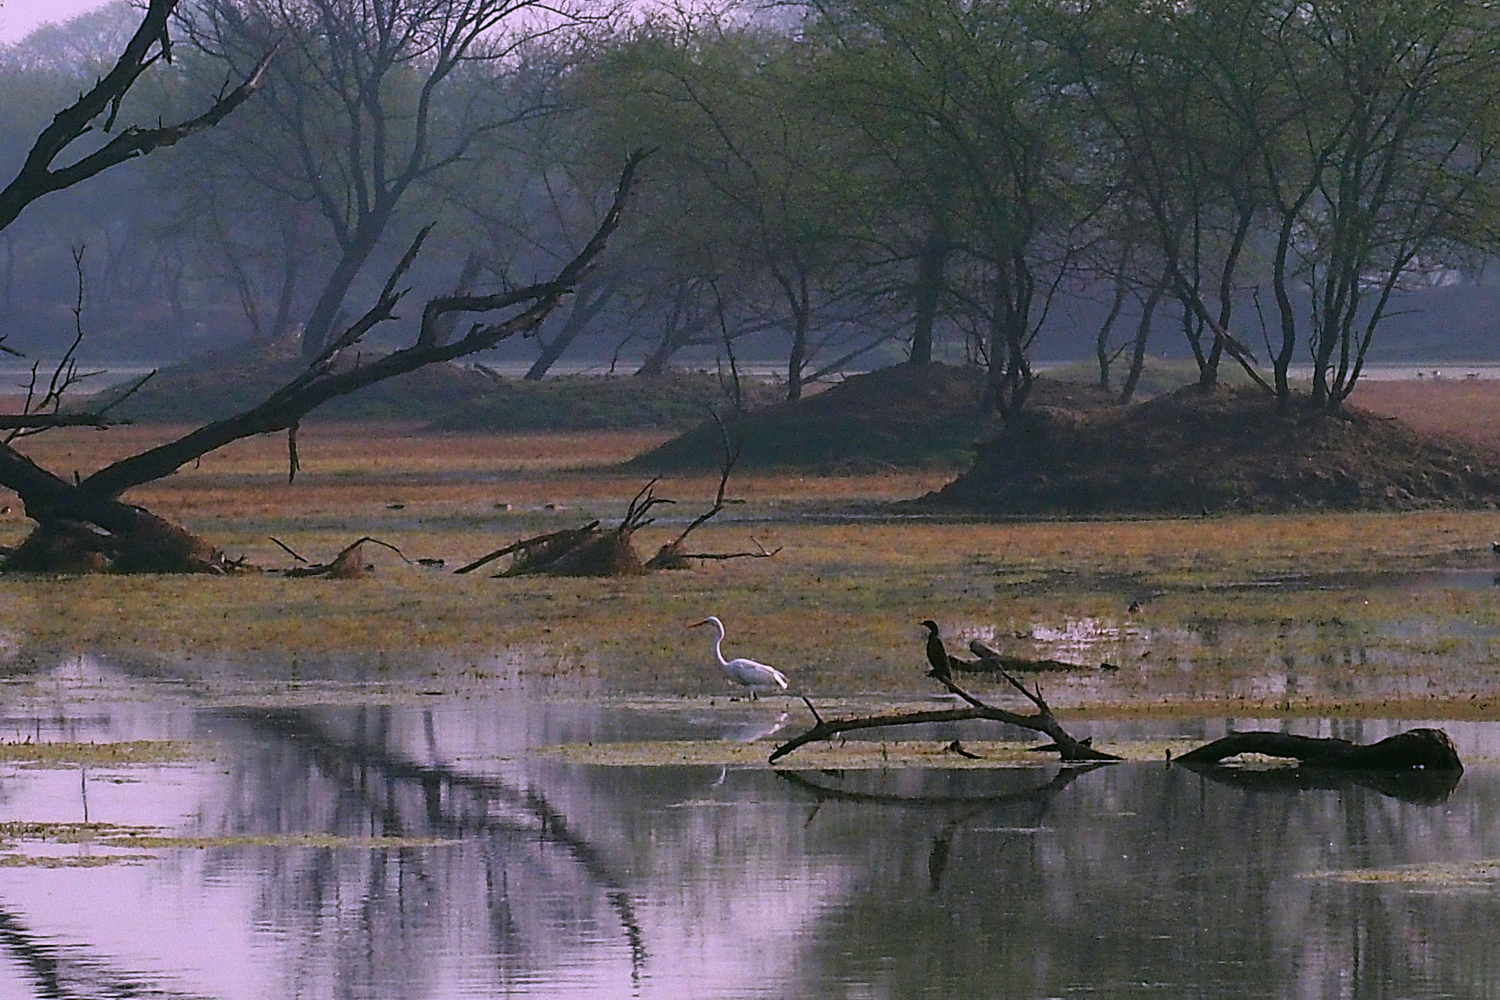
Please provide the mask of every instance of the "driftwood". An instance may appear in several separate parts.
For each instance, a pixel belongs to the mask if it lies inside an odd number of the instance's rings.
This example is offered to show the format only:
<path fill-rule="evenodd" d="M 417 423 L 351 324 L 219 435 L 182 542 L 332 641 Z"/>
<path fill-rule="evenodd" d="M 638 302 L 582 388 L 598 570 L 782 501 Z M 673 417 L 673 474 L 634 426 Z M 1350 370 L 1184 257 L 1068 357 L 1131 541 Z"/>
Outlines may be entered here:
<path fill-rule="evenodd" d="M 286 571 L 284 575 L 295 578 L 322 577 L 333 579 L 361 579 L 375 568 L 366 563 L 363 554 L 363 544 L 369 543 L 385 547 L 396 553 L 405 563 L 412 563 L 396 546 L 370 536 L 365 536 L 343 548 L 331 562 L 324 564 L 309 564 Z M 270 539 L 300 562 L 309 563 L 306 559 L 277 538 Z"/>
<path fill-rule="evenodd" d="M 805 694 L 802 698 L 817 722 L 812 728 L 776 748 L 768 759 L 773 763 L 807 743 L 828 739 L 840 734 L 867 729 L 984 719 L 1012 725 L 1049 736 L 1054 743 L 1046 749 L 1055 749 L 1064 762 L 1118 761 L 1123 758 L 1093 748 L 1088 741 L 1075 739 L 1058 722 L 1043 697 L 1039 686 L 1030 691 L 1013 677 L 1002 672 L 1001 676 L 1036 706 L 1037 714 L 1025 715 L 986 704 L 960 687 L 949 678 L 936 677 L 949 691 L 969 704 L 967 708 L 824 720 Z"/>
<path fill-rule="evenodd" d="M 829 720 L 822 719 L 811 701 L 803 694 L 803 700 L 815 718 L 816 726 L 776 748 L 768 759 L 773 763 L 807 743 L 826 739 L 847 732 L 876 728 L 985 719 L 1009 724 L 1044 734 L 1054 742 L 1043 749 L 1056 750 L 1064 762 L 1097 762 L 1122 760 L 1118 756 L 1094 749 L 1088 739 L 1076 740 L 1058 722 L 1043 697 L 1039 685 L 1031 691 L 1005 671 L 996 671 L 1037 708 L 1036 715 L 1024 715 L 988 705 L 956 684 L 952 677 L 953 659 L 946 651 L 935 622 L 928 620 L 920 623 L 930 630 L 925 651 L 931 667 L 926 674 L 967 703 L 968 708 Z"/>
<path fill-rule="evenodd" d="M 682 547 L 690 534 L 724 510 L 732 501 L 725 498 L 728 479 L 739 455 L 739 447 L 731 448 L 723 423 L 716 415 L 724 445 L 721 478 L 713 504 L 695 519 L 671 542 L 663 545 L 649 561 L 641 561 L 631 541 L 637 531 L 655 521 L 647 515 L 654 507 L 676 503 L 671 499 L 655 495 L 654 489 L 659 479 L 653 479 L 632 499 L 619 525 L 609 530 L 601 529 L 598 519 L 582 526 L 524 539 L 488 553 L 454 572 L 464 575 L 506 555 L 513 557 L 510 566 L 495 576 L 506 577 L 539 574 L 558 576 L 610 577 L 686 568 L 691 560 L 725 560 L 743 558 L 769 558 L 781 549 L 770 550 L 754 539 L 756 551 L 725 553 L 690 553 Z"/>
<path fill-rule="evenodd" d="M 597 529 L 600 523 L 596 520 L 580 528 L 569 529 L 519 541 L 491 552 L 455 570 L 455 575 L 465 575 L 505 556 L 544 546 L 578 544 L 571 540 L 586 536 Z"/>
<path fill-rule="evenodd" d="M 1177 758 L 1176 763 L 1187 765 L 1218 765 L 1230 757 L 1250 753 L 1296 760 L 1307 767 L 1349 770 L 1386 770 L 1419 769 L 1462 773 L 1462 767 L 1457 751 L 1448 735 L 1441 729 L 1416 728 L 1364 746 L 1336 738 L 1316 738 L 1273 732 L 1251 732 L 1235 733 L 1197 748 Z"/>
<path fill-rule="evenodd" d="M 717 412 L 709 411 L 719 430 L 722 450 L 720 467 L 721 477 L 714 502 L 710 508 L 696 518 L 671 542 L 663 545 L 646 565 L 647 570 L 672 570 L 689 568 L 689 560 L 720 561 L 742 558 L 770 558 L 782 549 L 768 550 L 752 537 L 757 550 L 732 553 L 689 553 L 682 547 L 690 534 L 724 510 L 727 505 L 738 501 L 726 500 L 725 495 L 728 479 L 742 452 L 744 441 L 741 437 L 731 445 L 727 428 Z"/>
<path fill-rule="evenodd" d="M 1177 758 L 1175 763 L 1197 770 L 1227 772 L 1223 760 L 1248 753 L 1299 760 L 1299 772 L 1383 773 L 1387 775 L 1415 772 L 1447 776 L 1417 783 L 1416 795 L 1431 795 L 1434 789 L 1451 789 L 1463 771 L 1459 756 L 1449 736 L 1440 729 L 1417 728 L 1365 746 L 1338 739 L 1315 738 L 1270 732 L 1235 733 L 1197 748 Z M 927 620 L 926 655 L 931 668 L 925 673 L 968 704 L 967 708 L 824 720 L 806 695 L 802 698 L 817 722 L 811 729 L 777 747 L 769 757 L 772 763 L 808 743 L 850 732 L 878 728 L 985 719 L 1010 724 L 1050 736 L 1054 743 L 1035 749 L 1058 752 L 1064 762 L 1117 761 L 1123 758 L 1092 748 L 1090 739 L 1076 740 L 1059 724 L 1041 694 L 1040 685 L 1030 690 L 999 666 L 993 670 L 1037 707 L 1035 715 L 1024 715 L 985 704 L 956 684 L 951 673 L 963 662 L 947 653 L 935 621 Z M 1372 780 L 1365 783 L 1384 791 L 1389 781 Z"/>

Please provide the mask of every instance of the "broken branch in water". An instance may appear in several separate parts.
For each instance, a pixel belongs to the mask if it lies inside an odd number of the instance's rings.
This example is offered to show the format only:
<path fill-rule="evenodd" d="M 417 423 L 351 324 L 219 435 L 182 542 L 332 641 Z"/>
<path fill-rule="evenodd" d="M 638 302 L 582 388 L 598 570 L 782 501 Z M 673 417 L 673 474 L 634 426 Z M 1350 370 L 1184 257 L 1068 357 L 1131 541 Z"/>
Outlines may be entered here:
<path fill-rule="evenodd" d="M 1317 738 L 1274 732 L 1251 732 L 1235 733 L 1197 748 L 1177 758 L 1175 762 L 1184 765 L 1219 765 L 1228 758 L 1248 753 L 1296 760 L 1308 766 L 1352 770 L 1379 770 L 1418 769 L 1462 772 L 1462 766 L 1455 746 L 1446 731 L 1430 728 L 1416 728 L 1367 745 L 1356 744 L 1337 738 Z"/>
<path fill-rule="evenodd" d="M 820 719 L 811 729 L 777 747 L 770 756 L 771 764 L 807 743 L 823 740 L 842 733 L 877 728 L 984 719 L 1001 722 L 1044 734 L 1052 739 L 1063 761 L 1068 762 L 1122 760 L 1118 756 L 1097 750 L 1086 742 L 1073 738 L 1057 721 L 1038 688 L 1033 692 L 1001 670 L 1000 674 L 1038 708 L 1036 715 L 1025 715 L 989 705 L 960 687 L 950 679 L 937 678 L 951 692 L 964 700 L 970 706 L 965 708 L 824 720 Z"/>

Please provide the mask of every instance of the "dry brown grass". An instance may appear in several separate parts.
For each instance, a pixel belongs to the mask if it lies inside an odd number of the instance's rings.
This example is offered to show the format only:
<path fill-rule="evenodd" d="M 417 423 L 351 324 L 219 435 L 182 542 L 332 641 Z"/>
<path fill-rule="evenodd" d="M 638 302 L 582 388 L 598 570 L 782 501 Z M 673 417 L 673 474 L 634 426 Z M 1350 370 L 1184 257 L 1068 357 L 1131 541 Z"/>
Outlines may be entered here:
<path fill-rule="evenodd" d="M 1500 450 L 1500 383 L 1484 379 L 1447 378 L 1397 381 L 1362 381 L 1350 401 L 1356 405 L 1376 413 L 1397 417 L 1420 431 L 1449 434 L 1471 443 Z"/>

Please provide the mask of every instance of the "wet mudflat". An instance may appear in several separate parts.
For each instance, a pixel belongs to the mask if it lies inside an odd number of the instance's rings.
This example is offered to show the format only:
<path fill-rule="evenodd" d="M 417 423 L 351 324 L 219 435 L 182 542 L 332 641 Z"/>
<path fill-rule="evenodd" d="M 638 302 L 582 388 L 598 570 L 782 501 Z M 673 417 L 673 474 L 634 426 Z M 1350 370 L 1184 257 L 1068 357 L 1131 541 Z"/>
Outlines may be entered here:
<path fill-rule="evenodd" d="M 1002 766 L 895 768 L 902 747 L 873 740 L 838 770 L 794 754 L 779 772 L 764 765 L 769 729 L 804 724 L 790 700 L 630 699 L 504 682 L 485 690 L 356 704 L 344 678 L 265 686 L 265 697 L 205 696 L 198 682 L 86 656 L 8 681 L 0 737 L 13 747 L 0 768 L 0 997 L 619 997 L 1490 996 L 1500 986 L 1500 725 L 1445 722 L 1469 766 L 1453 788 L 1384 788 L 1356 782 L 1299 790 L 1253 767 L 1228 783 L 1163 763 L 1156 747 L 1257 725 L 1369 741 L 1424 720 L 1149 719 L 1071 724 L 1139 759 L 1088 771 L 1011 753 Z M 651 746 L 735 747 L 725 763 L 676 765 Z M 635 763 L 616 763 L 622 744 L 641 750 Z"/>

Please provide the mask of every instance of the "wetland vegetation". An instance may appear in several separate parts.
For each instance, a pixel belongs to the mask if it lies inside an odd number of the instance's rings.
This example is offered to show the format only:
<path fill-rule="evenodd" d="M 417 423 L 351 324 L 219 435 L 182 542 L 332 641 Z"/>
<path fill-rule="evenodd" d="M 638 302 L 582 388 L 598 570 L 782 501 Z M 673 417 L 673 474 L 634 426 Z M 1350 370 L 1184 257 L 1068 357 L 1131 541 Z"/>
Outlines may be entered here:
<path fill-rule="evenodd" d="M 412 558 L 446 559 L 445 569 L 411 565 L 373 549 L 374 575 L 359 581 L 300 581 L 260 573 L 219 579 L 57 577 L 0 579 L 7 614 L 5 659 L 12 671 L 62 653 L 102 650 L 191 668 L 252 655 L 295 667 L 329 656 L 371 663 L 372 678 L 412 696 L 429 689 L 464 690 L 488 684 L 502 653 L 533 679 L 588 676 L 595 689 L 622 694 L 727 695 L 699 640 L 680 626 L 712 612 L 732 620 L 733 648 L 783 668 L 801 690 L 823 697 L 927 697 L 918 620 L 935 618 L 947 635 L 1005 641 L 1014 652 L 1119 664 L 1122 670 L 1047 679 L 1048 699 L 1063 712 L 1237 714 L 1243 711 L 1478 717 L 1500 710 L 1500 675 L 1491 665 L 1500 622 L 1491 581 L 1496 515 L 1487 511 L 1265 515 L 1126 520 L 969 521 L 893 514 L 890 503 L 938 488 L 946 476 L 932 470 L 814 478 L 781 471 L 736 473 L 729 493 L 744 500 L 698 531 L 704 548 L 783 547 L 776 557 L 614 580 L 498 579 L 445 572 L 508 541 L 622 513 L 641 480 L 615 466 L 666 434 L 546 436 L 415 435 L 388 428 L 374 450 L 369 427 L 325 422 L 304 429 L 304 473 L 287 486 L 279 441 L 242 441 L 131 495 L 261 567 L 290 564 L 270 535 L 321 559 L 364 533 L 389 541 Z M 55 466 L 87 470 L 170 430 L 61 431 L 35 441 Z M 716 475 L 665 478 L 657 491 L 681 500 L 683 522 L 713 499 Z M 646 549 L 676 536 L 682 526 L 671 513 L 641 532 Z M 18 540 L 27 524 L 14 510 L 0 519 L 0 542 Z M 395 662 L 426 664 L 403 681 Z"/>
<path fill-rule="evenodd" d="M 1500 692 L 1493 511 L 1311 513 L 1114 520 L 965 520 L 901 514 L 893 503 L 937 489 L 950 474 L 925 469 L 818 477 L 771 469 L 736 472 L 729 493 L 743 500 L 700 529 L 704 548 L 782 547 L 774 557 L 611 579 L 454 575 L 451 569 L 507 541 L 622 513 L 643 480 L 618 463 L 663 441 L 667 431 L 582 435 L 443 435 L 328 421 L 302 428 L 303 472 L 287 485 L 280 440 L 246 439 L 139 490 L 140 500 L 264 568 L 291 565 L 271 535 L 320 560 L 367 533 L 445 566 L 417 565 L 371 548 L 375 572 L 358 580 L 153 575 L 1 577 L 0 685 L 8 707 L 0 726 L 0 913 L 10 930 L 0 988 L 44 997 L 50 980 L 106 997 L 151 984 L 169 995 L 447 996 L 450 987 L 519 996 L 823 995 L 863 981 L 957 997 L 982 989 L 1029 995 L 1152 980 L 1225 997 L 1281 992 L 1292 982 L 1401 982 L 1422 998 L 1500 978 L 1488 943 L 1494 866 Z M 795 696 L 743 700 L 714 668 L 705 638 L 682 626 L 712 612 L 731 622 L 727 653 L 772 662 L 828 716 L 946 707 L 925 672 L 923 618 L 1004 651 L 1094 666 L 1040 677 L 1048 701 L 1071 732 L 1126 760 L 1103 769 L 1061 768 L 1009 729 L 970 723 L 807 746 L 772 770 L 770 750 L 813 721 Z M 1311 781 L 1251 761 L 1229 782 L 1162 763 L 1235 728 L 1269 728 L 1367 743 L 1422 723 L 1443 725 L 1464 758 L 1461 782 Z M 62 430 L 33 441 L 52 467 L 88 471 L 173 429 Z M 641 533 L 643 547 L 673 538 L 719 487 L 716 471 L 662 479 L 657 490 L 683 502 Z M 956 953 L 935 966 L 929 928 L 953 921 L 989 958 L 976 967 Z M 1100 957 L 1033 975 L 1008 951 Z M 988 702 L 1027 709 L 1003 684 L 965 678 Z M 0 517 L 0 543 L 24 537 L 28 523 L 13 511 Z M 743 949 L 743 914 L 763 913 L 753 955 Z M 1098 939 L 1098 912 L 1138 914 Z M 1346 929 L 1356 920 L 1377 930 L 1351 952 Z M 1425 957 L 1404 954 L 1408 938 L 1433 942 Z M 34 959 L 67 959 L 49 981 Z M 1233 955 L 1232 984 L 1214 955 Z"/>

